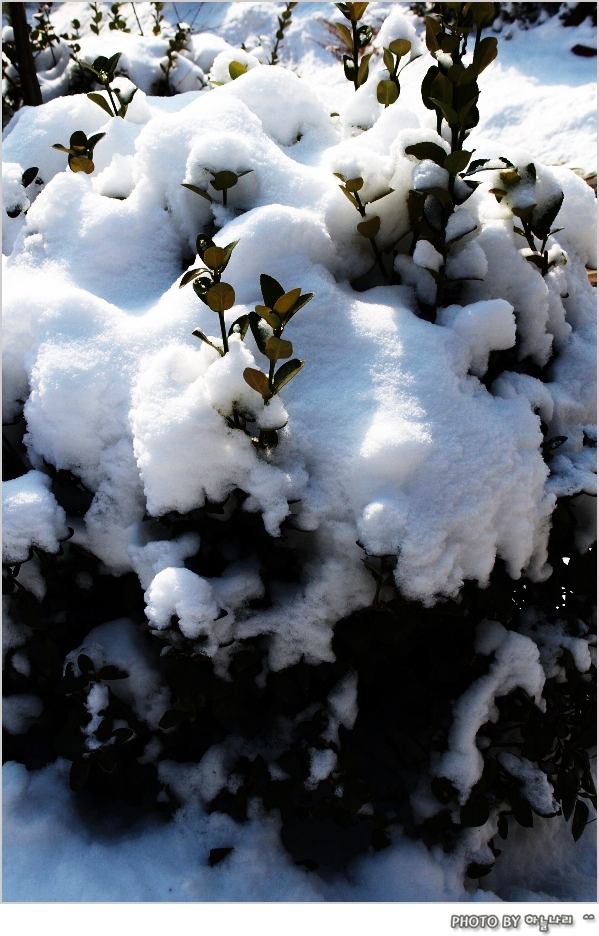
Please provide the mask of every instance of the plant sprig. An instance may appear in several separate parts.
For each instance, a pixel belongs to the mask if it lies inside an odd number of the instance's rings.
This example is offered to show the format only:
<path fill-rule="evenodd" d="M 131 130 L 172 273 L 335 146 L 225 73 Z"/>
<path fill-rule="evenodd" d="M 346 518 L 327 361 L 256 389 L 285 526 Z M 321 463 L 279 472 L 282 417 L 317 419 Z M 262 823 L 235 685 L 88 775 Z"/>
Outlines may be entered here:
<path fill-rule="evenodd" d="M 254 170 L 249 169 L 236 173 L 229 170 L 224 170 L 216 172 L 206 169 L 213 177 L 210 183 L 211 187 L 217 191 L 222 193 L 222 205 L 227 206 L 227 196 L 228 190 L 234 187 L 240 178 Z M 181 183 L 182 186 L 199 195 L 211 203 L 216 201 L 207 191 L 190 183 Z"/>
<path fill-rule="evenodd" d="M 285 10 L 283 12 L 278 18 L 278 28 L 275 37 L 275 44 L 272 51 L 270 64 L 274 65 L 278 63 L 278 53 L 279 47 L 284 38 L 284 32 L 291 24 L 292 10 L 297 6 L 297 2 L 291 2 L 286 4 Z"/>
<path fill-rule="evenodd" d="M 205 234 L 199 234 L 196 240 L 196 250 L 205 266 L 187 271 L 182 278 L 179 289 L 192 282 L 194 291 L 201 300 L 219 315 L 222 339 L 222 348 L 214 345 L 200 329 L 195 329 L 193 334 L 218 352 L 221 357 L 229 351 L 228 339 L 238 326 L 243 339 L 248 327 L 248 316 L 243 317 L 235 322 L 227 332 L 223 313 L 235 305 L 235 292 L 232 286 L 221 281 L 221 276 L 229 262 L 232 253 L 238 241 L 233 242 L 222 248 L 218 246 Z"/>
<path fill-rule="evenodd" d="M 351 31 L 344 23 L 333 23 L 350 53 L 343 56 L 344 73 L 347 79 L 353 82 L 356 91 L 366 82 L 369 72 L 369 62 L 373 53 L 360 54 L 362 49 L 368 46 L 372 39 L 373 33 L 372 27 L 368 25 L 357 26 L 369 4 L 353 2 L 351 3 L 335 3 L 336 6 L 351 24 Z"/>
<path fill-rule="evenodd" d="M 69 147 L 66 147 L 61 144 L 53 144 L 51 148 L 64 152 L 68 154 L 68 166 L 74 172 L 83 172 L 87 174 L 91 174 L 95 168 L 93 161 L 93 155 L 94 149 L 97 144 L 106 134 L 102 132 L 95 134 L 88 138 L 83 131 L 76 131 L 70 136 Z"/>
<path fill-rule="evenodd" d="M 125 117 L 128 108 L 138 88 L 136 88 L 127 96 L 121 95 L 119 88 L 111 87 L 111 83 L 114 81 L 116 69 L 122 53 L 118 52 L 109 58 L 101 56 L 95 59 L 92 65 L 83 62 L 84 67 L 94 75 L 97 81 L 107 91 L 112 107 L 101 94 L 94 92 L 88 92 L 87 97 L 103 109 L 111 117 Z M 115 98 L 118 100 L 118 108 Z"/>
<path fill-rule="evenodd" d="M 389 79 L 382 79 L 377 86 L 377 100 L 387 108 L 399 98 L 401 89 L 399 81 L 399 75 L 410 63 L 420 56 L 408 60 L 400 70 L 399 66 L 402 58 L 410 54 L 412 46 L 411 41 L 404 39 L 395 39 L 383 51 L 383 60 L 389 75 Z"/>
<path fill-rule="evenodd" d="M 362 201 L 359 194 L 364 185 L 363 177 L 348 179 L 340 173 L 333 174 L 343 182 L 339 187 L 364 220 L 358 223 L 356 227 L 359 234 L 370 241 L 377 265 L 387 280 L 389 275 L 384 265 L 381 253 L 376 242 L 376 237 L 379 232 L 381 223 L 380 216 L 376 215 L 366 219 L 366 206 L 379 200 L 395 190 L 389 188 L 370 201 Z"/>

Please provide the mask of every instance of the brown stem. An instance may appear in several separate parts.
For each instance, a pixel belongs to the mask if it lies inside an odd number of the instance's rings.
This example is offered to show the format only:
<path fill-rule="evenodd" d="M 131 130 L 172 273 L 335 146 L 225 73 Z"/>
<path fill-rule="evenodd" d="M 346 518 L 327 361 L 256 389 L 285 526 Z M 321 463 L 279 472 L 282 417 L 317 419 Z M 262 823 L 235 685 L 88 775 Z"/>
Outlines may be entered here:
<path fill-rule="evenodd" d="M 25 4 L 18 2 L 11 2 L 9 5 L 14 34 L 14 41 L 24 105 L 38 106 L 43 103 L 41 91 L 36 71 L 29 35 L 29 28 L 26 17 Z"/>

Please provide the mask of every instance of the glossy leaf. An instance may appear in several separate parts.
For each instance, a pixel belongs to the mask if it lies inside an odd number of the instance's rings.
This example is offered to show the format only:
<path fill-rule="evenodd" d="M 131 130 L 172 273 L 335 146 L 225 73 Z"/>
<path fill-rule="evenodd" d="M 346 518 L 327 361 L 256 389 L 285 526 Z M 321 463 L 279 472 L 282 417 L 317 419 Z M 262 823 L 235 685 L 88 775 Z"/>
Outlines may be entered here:
<path fill-rule="evenodd" d="M 357 224 L 357 230 L 362 236 L 368 239 L 374 238 L 378 233 L 380 229 L 380 217 L 376 216 L 372 218 Z"/>
<path fill-rule="evenodd" d="M 363 188 L 364 182 L 362 177 L 356 177 L 346 181 L 345 186 L 348 191 L 353 193 L 359 191 Z"/>
<path fill-rule="evenodd" d="M 285 291 L 281 284 L 272 277 L 266 274 L 261 274 L 260 279 L 260 285 L 265 305 L 274 310 L 274 308 L 278 299 L 284 295 Z"/>
<path fill-rule="evenodd" d="M 196 236 L 196 251 L 203 261 L 204 253 L 208 247 L 213 246 L 213 243 L 210 237 L 205 234 L 201 233 Z"/>
<path fill-rule="evenodd" d="M 213 201 L 212 197 L 208 193 L 197 186 L 189 183 L 181 183 L 181 185 L 189 190 L 211 202 Z"/>
<path fill-rule="evenodd" d="M 444 167 L 451 175 L 456 175 L 467 168 L 472 152 L 462 151 L 457 151 L 449 154 L 445 157 Z"/>
<path fill-rule="evenodd" d="M 215 190 L 220 191 L 227 190 L 233 187 L 237 184 L 238 178 L 237 174 L 228 170 L 224 170 L 213 174 L 213 179 L 210 184 Z"/>
<path fill-rule="evenodd" d="M 439 72 L 438 66 L 431 66 L 427 72 L 422 82 L 421 91 L 422 100 L 426 108 L 430 110 L 434 110 L 434 104 L 431 102 L 430 97 L 432 84 Z"/>
<path fill-rule="evenodd" d="M 277 300 L 274 306 L 274 311 L 278 314 L 283 316 L 290 311 L 297 302 L 301 294 L 301 288 L 299 287 L 286 293 Z"/>
<path fill-rule="evenodd" d="M 265 353 L 268 359 L 272 361 L 276 361 L 282 359 L 290 358 L 293 352 L 292 342 L 273 336 L 266 341 L 265 348 Z"/>
<path fill-rule="evenodd" d="M 259 351 L 263 354 L 265 353 L 265 345 L 266 341 L 269 336 L 268 331 L 262 324 L 259 315 L 252 311 L 249 315 L 249 325 Z"/>
<path fill-rule="evenodd" d="M 255 309 L 256 314 L 266 321 L 274 330 L 281 328 L 282 322 L 281 318 L 279 316 L 266 306 L 258 305 Z"/>
<path fill-rule="evenodd" d="M 305 361 L 301 361 L 297 359 L 293 359 L 282 365 L 275 374 L 274 377 L 273 385 L 275 393 L 278 393 L 292 378 L 298 374 L 305 364 Z"/>
<path fill-rule="evenodd" d="M 458 116 L 455 110 L 451 106 L 440 100 L 432 96 L 431 95 L 430 101 L 437 107 L 438 107 L 446 121 L 450 126 L 454 126 L 458 124 Z"/>
<path fill-rule="evenodd" d="M 191 333 L 196 337 L 197 337 L 206 344 L 216 350 L 221 357 L 224 356 L 223 350 L 212 342 L 208 338 L 198 327 Z M 232 325 L 229 331 L 229 336 L 231 335 L 233 327 Z M 241 321 L 239 318 L 235 324 Z"/>
<path fill-rule="evenodd" d="M 438 21 L 427 15 L 425 19 L 426 27 L 426 45 L 429 52 L 440 51 L 440 46 L 437 37 L 438 33 L 442 31 L 442 28 Z"/>
<path fill-rule="evenodd" d="M 362 57 L 359 65 L 357 82 L 359 88 L 367 81 L 369 72 L 369 63 L 371 56 L 372 58 L 373 53 L 368 53 Z"/>
<path fill-rule="evenodd" d="M 383 60 L 385 67 L 388 71 L 390 75 L 394 74 L 395 68 L 395 63 L 394 58 L 392 54 L 386 47 L 383 51 Z"/>
<path fill-rule="evenodd" d="M 34 181 L 37 176 L 39 171 L 38 167 L 31 167 L 23 172 L 21 179 L 21 184 L 26 188 Z"/>
<path fill-rule="evenodd" d="M 111 117 L 115 116 L 107 100 L 100 93 L 94 92 L 90 92 L 86 94 L 90 100 L 99 106 Z"/>
<path fill-rule="evenodd" d="M 216 312 L 221 313 L 231 308 L 235 303 L 235 292 L 232 286 L 226 283 L 217 283 L 208 289 L 206 296 L 206 300 L 209 307 Z"/>
<path fill-rule="evenodd" d="M 197 277 L 202 273 L 206 271 L 202 268 L 196 268 L 186 272 L 182 278 L 179 288 L 182 288 Z"/>
<path fill-rule="evenodd" d="M 441 167 L 444 167 L 445 161 L 448 155 L 444 149 L 436 143 L 430 142 L 422 142 L 405 147 L 405 154 L 414 156 L 420 160 L 427 159 L 431 160 Z"/>
<path fill-rule="evenodd" d="M 285 316 L 284 321 L 286 325 L 292 317 L 302 308 L 314 297 L 314 293 L 307 293 L 300 296 L 297 301 L 294 305 Z"/>
<path fill-rule="evenodd" d="M 398 39 L 391 42 L 388 47 L 391 52 L 398 57 L 402 57 L 408 54 L 411 50 L 411 42 L 406 39 Z"/>
<path fill-rule="evenodd" d="M 218 246 L 213 246 L 208 248 L 207 248 L 204 254 L 204 262 L 206 266 L 213 270 L 219 269 L 225 261 L 225 253 L 224 249 Z"/>
<path fill-rule="evenodd" d="M 239 77 L 247 72 L 247 67 L 241 63 L 237 61 L 232 61 L 229 65 L 228 71 L 231 79 L 235 80 Z"/>
<path fill-rule="evenodd" d="M 563 191 L 559 196 L 549 201 L 540 211 L 538 215 L 534 220 L 532 225 L 532 229 L 535 236 L 542 240 L 548 237 L 554 222 L 561 208 L 564 198 Z"/>
<path fill-rule="evenodd" d="M 244 339 L 249 327 L 249 314 L 245 314 L 235 320 L 230 327 L 228 333 L 228 337 L 230 337 L 234 334 L 239 334 L 242 341 Z"/>
<path fill-rule="evenodd" d="M 351 33 L 349 29 L 345 24 L 336 22 L 334 25 L 338 32 L 341 38 L 348 48 L 351 53 L 353 50 L 353 41 Z"/>
<path fill-rule="evenodd" d="M 339 187 L 344 194 L 356 209 L 359 209 L 359 204 L 357 200 L 353 194 L 347 190 L 345 186 L 340 185 Z"/>
<path fill-rule="evenodd" d="M 246 368 L 243 373 L 243 376 L 247 384 L 261 395 L 265 399 L 270 396 L 270 390 L 267 376 L 262 372 L 253 368 Z"/>
<path fill-rule="evenodd" d="M 87 174 L 91 174 L 95 168 L 93 161 L 85 156 L 71 156 L 69 159 L 69 166 L 73 172 L 83 172 Z"/>
<path fill-rule="evenodd" d="M 399 98 L 399 90 L 395 82 L 390 80 L 381 80 L 377 87 L 377 101 L 381 104 L 387 107 L 394 103 Z"/>
<path fill-rule="evenodd" d="M 72 156 L 71 151 L 71 150 L 61 144 L 52 144 L 51 148 L 64 152 Z"/>
<path fill-rule="evenodd" d="M 479 76 L 497 56 L 498 52 L 497 47 L 497 37 L 486 37 L 479 43 L 474 52 L 472 66 Z"/>

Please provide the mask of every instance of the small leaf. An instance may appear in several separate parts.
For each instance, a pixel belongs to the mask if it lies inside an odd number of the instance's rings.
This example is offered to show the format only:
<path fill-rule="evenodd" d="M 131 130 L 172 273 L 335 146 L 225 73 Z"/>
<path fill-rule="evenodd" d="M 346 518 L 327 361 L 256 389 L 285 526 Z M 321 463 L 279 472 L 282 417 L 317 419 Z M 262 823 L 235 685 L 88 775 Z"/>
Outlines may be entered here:
<path fill-rule="evenodd" d="M 369 63 L 371 56 L 372 58 L 373 53 L 368 53 L 362 57 L 358 71 L 358 87 L 360 87 L 367 81 L 369 72 Z"/>
<path fill-rule="evenodd" d="M 207 267 L 214 270 L 220 268 L 224 262 L 225 258 L 225 252 L 223 248 L 217 246 L 213 246 L 208 248 L 205 252 L 203 260 Z"/>
<path fill-rule="evenodd" d="M 536 204 L 532 204 L 525 208 L 521 208 L 512 206 L 511 210 L 513 215 L 521 219 L 529 217 L 532 213 L 536 207 Z"/>
<path fill-rule="evenodd" d="M 287 362 L 280 367 L 275 374 L 273 384 L 274 392 L 277 393 L 295 376 L 296 376 L 305 365 L 305 361 L 301 361 L 297 359 L 294 359 Z"/>
<path fill-rule="evenodd" d="M 501 202 L 502 199 L 508 195 L 507 191 L 499 188 L 493 188 L 489 190 L 489 194 L 493 194 L 498 202 Z"/>
<path fill-rule="evenodd" d="M 498 53 L 497 46 L 497 38 L 493 37 L 485 37 L 474 50 L 472 65 L 478 76 L 496 58 Z"/>
<path fill-rule="evenodd" d="M 92 135 L 87 141 L 88 150 L 93 152 L 93 150 L 97 144 L 102 138 L 106 136 L 106 132 L 103 132 Z"/>
<path fill-rule="evenodd" d="M 301 288 L 299 287 L 283 294 L 276 302 L 274 306 L 274 311 L 280 315 L 285 315 L 297 302 L 301 294 Z"/>
<path fill-rule="evenodd" d="M 236 173 L 226 170 L 215 173 L 210 185 L 218 191 L 228 190 L 236 185 L 238 180 L 238 177 Z"/>
<path fill-rule="evenodd" d="M 444 167 L 451 175 L 456 175 L 467 168 L 472 152 L 462 151 L 457 151 L 449 154 L 445 157 Z"/>
<path fill-rule="evenodd" d="M 426 45 L 429 52 L 440 51 L 440 46 L 437 40 L 437 35 L 442 29 L 440 23 L 435 19 L 427 15 L 425 19 L 426 27 Z"/>
<path fill-rule="evenodd" d="M 357 200 L 352 193 L 348 191 L 345 187 L 340 185 L 339 187 L 344 194 L 352 204 L 355 208 L 359 210 L 359 205 Z"/>
<path fill-rule="evenodd" d="M 548 237 L 552 226 L 561 208 L 564 198 L 563 191 L 559 196 L 549 201 L 541 210 L 538 216 L 531 225 L 533 232 L 539 239 L 543 240 Z"/>
<path fill-rule="evenodd" d="M 82 171 L 86 174 L 91 174 L 95 168 L 93 161 L 83 156 L 71 156 L 68 162 L 70 169 L 74 172 L 78 172 Z"/>
<path fill-rule="evenodd" d="M 213 200 L 209 193 L 192 184 L 186 183 L 181 183 L 182 186 L 199 195 L 204 198 L 210 202 L 214 201 Z"/>
<path fill-rule="evenodd" d="M 392 53 L 401 58 L 403 56 L 407 55 L 411 50 L 411 41 L 404 39 L 398 39 L 391 42 L 388 48 Z"/>
<path fill-rule="evenodd" d="M 241 63 L 237 61 L 232 61 L 229 65 L 228 71 L 230 76 L 232 80 L 236 80 L 239 77 L 247 72 L 247 67 Z"/>
<path fill-rule="evenodd" d="M 208 289 L 206 296 L 206 300 L 209 307 L 216 312 L 221 313 L 231 308 L 235 303 L 235 291 L 231 285 L 224 283 L 217 283 Z"/>
<path fill-rule="evenodd" d="M 414 156 L 420 160 L 428 159 L 431 160 L 441 167 L 444 167 L 445 161 L 448 155 L 444 149 L 437 144 L 430 142 L 422 142 L 406 147 L 405 154 Z"/>
<path fill-rule="evenodd" d="M 267 307 L 259 304 L 255 309 L 256 314 L 266 321 L 274 330 L 281 328 L 282 322 L 281 318 L 275 313 Z"/>
<path fill-rule="evenodd" d="M 374 238 L 378 233 L 380 229 L 380 217 L 376 216 L 372 218 L 357 224 L 357 231 L 364 237 L 368 239 Z"/>
<path fill-rule="evenodd" d="M 377 101 L 381 104 L 387 107 L 394 103 L 399 98 L 399 90 L 395 82 L 391 80 L 381 80 L 377 87 Z"/>
<path fill-rule="evenodd" d="M 70 138 L 69 144 L 72 149 L 78 151 L 83 152 L 87 149 L 88 143 L 86 134 L 82 131 L 75 131 Z"/>
<path fill-rule="evenodd" d="M 333 23 L 338 32 L 340 36 L 348 48 L 350 52 L 353 52 L 353 42 L 351 33 L 349 29 L 345 24 L 339 23 Z"/>
<path fill-rule="evenodd" d="M 286 340 L 273 336 L 267 340 L 265 347 L 265 353 L 269 360 L 274 361 L 281 359 L 289 358 L 293 352 L 293 348 L 292 343 Z"/>
<path fill-rule="evenodd" d="M 395 62 L 392 54 L 387 47 L 383 51 L 383 59 L 385 67 L 389 73 L 390 76 L 394 74 L 395 68 Z"/>
<path fill-rule="evenodd" d="M 424 191 L 427 196 L 432 196 L 438 200 L 444 207 L 448 207 L 452 204 L 452 200 L 451 196 L 448 191 L 440 187 L 433 187 Z"/>
<path fill-rule="evenodd" d="M 114 665 L 105 665 L 98 671 L 97 675 L 100 679 L 107 680 L 118 680 L 128 678 L 129 674 L 122 669 Z"/>
<path fill-rule="evenodd" d="M 209 246 L 214 246 L 212 240 L 205 234 L 201 233 L 197 235 L 196 242 L 196 251 L 203 261 L 204 253 Z"/>
<path fill-rule="evenodd" d="M 25 188 L 29 186 L 34 180 L 36 178 L 39 171 L 38 167 L 31 167 L 26 170 L 22 173 L 21 183 Z"/>
<path fill-rule="evenodd" d="M 203 332 L 197 327 L 191 334 L 195 336 L 218 352 L 221 357 L 224 356 L 223 350 L 211 342 Z M 230 329 L 229 337 L 232 333 Z M 237 322 L 241 321 L 239 319 Z M 233 327 L 231 325 L 231 330 Z"/>
<path fill-rule="evenodd" d="M 246 368 L 243 373 L 243 377 L 250 387 L 259 393 L 265 399 L 270 396 L 270 390 L 267 376 L 262 372 L 253 368 Z"/>
<path fill-rule="evenodd" d="M 80 654 L 77 660 L 77 664 L 81 673 L 83 674 L 94 673 L 95 671 L 95 665 L 88 655 Z"/>
<path fill-rule="evenodd" d="M 261 274 L 260 279 L 260 285 L 265 305 L 274 310 L 277 301 L 285 292 L 284 288 L 273 278 L 266 274 Z"/>
<path fill-rule="evenodd" d="M 223 847 L 219 848 L 211 848 L 208 861 L 211 867 L 213 867 L 223 861 L 234 849 L 234 847 Z"/>
<path fill-rule="evenodd" d="M 182 288 L 205 271 L 203 268 L 196 268 L 186 272 L 182 278 L 179 288 Z"/>
<path fill-rule="evenodd" d="M 361 19 L 365 11 L 368 6 L 368 2 L 355 2 L 346 4 L 346 5 L 350 12 L 352 21 L 357 22 Z"/>
<path fill-rule="evenodd" d="M 222 270 L 224 270 L 227 266 L 231 257 L 232 253 L 236 246 L 239 242 L 239 240 L 229 243 L 224 249 L 224 261 L 222 264 Z"/>
<path fill-rule="evenodd" d="M 234 334 L 239 334 L 242 341 L 244 339 L 249 327 L 249 315 L 247 314 L 243 315 L 233 322 L 228 331 L 228 337 L 230 337 Z"/>
<path fill-rule="evenodd" d="M 442 113 L 445 119 L 450 126 L 454 126 L 458 124 L 458 116 L 455 110 L 451 106 L 440 100 L 432 96 L 431 95 L 430 100 Z"/>
<path fill-rule="evenodd" d="M 309 302 L 314 297 L 314 293 L 308 293 L 300 296 L 299 298 L 292 308 L 286 314 L 284 318 L 284 323 L 287 324 L 294 315 Z"/>
<path fill-rule="evenodd" d="M 345 188 L 350 192 L 354 193 L 359 191 L 363 188 L 364 182 L 362 177 L 358 177 L 347 180 L 345 184 Z"/>
<path fill-rule="evenodd" d="M 64 146 L 60 144 L 54 144 L 50 147 L 55 149 L 66 153 L 72 156 L 71 151 L 71 150 Z"/>
<path fill-rule="evenodd" d="M 265 353 L 265 342 L 269 336 L 268 331 L 262 324 L 260 320 L 260 316 L 254 312 L 250 312 L 249 315 L 249 322 L 252 333 L 259 351 L 263 354 Z"/>
<path fill-rule="evenodd" d="M 115 116 L 109 104 L 106 100 L 101 94 L 94 92 L 90 92 L 86 95 L 91 101 L 95 103 L 103 109 L 111 117 Z"/>

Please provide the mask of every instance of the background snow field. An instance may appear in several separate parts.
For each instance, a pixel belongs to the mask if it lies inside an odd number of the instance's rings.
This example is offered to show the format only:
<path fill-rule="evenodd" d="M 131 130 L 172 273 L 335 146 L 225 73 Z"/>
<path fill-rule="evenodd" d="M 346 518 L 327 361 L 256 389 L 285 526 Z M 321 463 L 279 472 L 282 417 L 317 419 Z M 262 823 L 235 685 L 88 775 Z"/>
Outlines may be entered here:
<path fill-rule="evenodd" d="M 377 285 L 359 293 L 350 284 L 373 266 L 369 243 L 356 233 L 356 214 L 332 173 L 363 177 L 365 201 L 391 189 L 376 205 L 383 243 L 391 243 L 410 229 L 405 197 L 410 187 L 447 186 L 447 171 L 404 153 L 411 143 L 441 140 L 419 94 L 429 54 L 406 69 L 399 99 L 386 110 L 376 99 L 383 61 L 374 56 L 368 82 L 355 92 L 331 52 L 323 21 L 342 18 L 332 3 L 299 3 L 278 55 L 284 67 L 264 65 L 282 3 L 176 4 L 197 31 L 173 78 L 179 93 L 171 97 L 151 96 L 168 43 L 152 34 L 150 3 L 135 4 L 145 36 L 126 13 L 132 33 L 87 33 L 88 5 L 56 3 L 52 15 L 61 32 L 78 15 L 85 59 L 121 51 L 123 69 L 138 89 L 124 119 L 111 119 L 84 94 L 64 97 L 72 64 L 65 42 L 58 65 L 40 75 L 45 104 L 16 111 L 3 136 L 3 207 L 25 209 L 15 218 L 3 214 L 3 419 L 10 423 L 24 407 L 29 472 L 3 486 L 3 557 L 10 565 L 26 561 L 31 545 L 55 554 L 71 526 L 75 543 L 101 560 L 106 575 L 138 574 L 151 627 L 159 632 L 177 614 L 184 637 L 204 640 L 203 652 L 226 670 L 224 645 L 266 634 L 269 666 L 276 672 L 299 662 L 333 662 L 333 625 L 372 601 L 373 581 L 361 560 L 365 553 L 398 557 L 394 580 L 404 596 L 428 606 L 458 595 L 466 579 L 485 587 L 498 557 L 512 578 L 546 581 L 549 523 L 558 496 L 597 492 L 592 450 L 582 444 L 595 421 L 595 296 L 585 268 L 596 268 L 595 198 L 581 176 L 596 171 L 595 60 L 571 55 L 571 45 L 596 41 L 588 20 L 575 30 L 561 27 L 556 16 L 527 31 L 504 27 L 497 58 L 481 77 L 480 123 L 467 143 L 478 158 L 505 156 L 519 168 L 534 162 L 540 199 L 565 194 L 548 247 L 557 263 L 545 278 L 523 257 L 510 209 L 481 186 L 452 219 L 461 246 L 453 255 L 453 278 L 470 278 L 462 304 L 444 308 L 435 324 L 418 317 L 418 304 L 433 288 L 434 248 L 422 240 L 411 258 L 407 238 L 395 263 L 403 285 Z M 485 857 L 486 831 L 471 828 L 453 855 L 409 839 L 398 827 L 387 850 L 358 857 L 347 870 L 308 874 L 281 847 L 278 816 L 259 807 L 245 826 L 202 808 L 228 781 L 230 750 L 223 745 L 196 764 L 160 763 L 161 774 L 184 804 L 169 825 L 153 819 L 109 823 L 101 833 L 82 815 L 68 786 L 69 763 L 63 759 L 34 772 L 12 761 L 4 767 L 4 899 L 12 901 L 401 901 L 594 900 L 594 826 L 574 845 L 564 819 L 549 820 L 510 839 L 492 875 L 464 886 L 464 867 Z M 253 335 L 235 336 L 225 357 L 191 335 L 196 327 L 218 344 L 218 318 L 180 279 L 184 270 L 197 266 L 196 235 L 215 218 L 219 247 L 238 241 L 225 275 L 237 298 L 225 315 L 227 326 L 262 302 L 260 274 L 315 295 L 284 333 L 306 366 L 269 406 L 243 379 L 244 368 L 262 366 Z M 150 539 L 144 519 L 224 500 L 236 488 L 250 495 L 243 509 L 262 514 L 267 532 L 276 537 L 287 517 L 313 537 L 300 584 L 281 584 L 271 608 L 253 610 L 248 603 L 264 593 L 257 563 L 232 559 L 222 576 L 201 577 L 184 566 L 201 545 L 195 533 L 164 541 Z M 475 734 L 493 715 L 495 698 L 519 685 L 538 701 L 560 648 L 569 645 L 580 673 L 590 668 L 589 639 L 552 634 L 554 653 L 540 653 L 536 636 L 487 622 L 476 638 L 494 662 L 458 701 L 441 775 L 451 778 L 465 800 L 483 768 Z M 125 618 L 92 629 L 82 648 L 96 666 L 119 665 L 131 674 L 124 691 L 139 717 L 155 728 L 169 704 L 169 691 L 147 657 L 134 624 Z M 405 3 L 372 3 L 367 20 L 382 27 L 378 47 L 403 33 L 417 49 L 423 25 Z M 94 495 L 84 517 L 67 517 L 51 492 L 46 465 L 73 472 Z M 514 347 L 518 335 L 520 352 L 541 367 L 559 350 L 547 382 L 510 370 L 484 385 L 491 355 Z M 94 152 L 95 173 L 71 172 L 53 143 L 67 143 L 73 130 L 105 134 Z M 265 454 L 224 421 L 234 402 L 250 413 L 259 428 L 282 427 L 279 446 Z M 528 784 L 540 810 L 552 813 L 552 786 L 539 771 L 507 754 L 504 768 Z M 211 173 L 249 171 L 229 193 L 227 205 L 210 204 L 181 183 L 207 188 Z M 328 701 L 333 732 L 356 721 L 356 685 L 349 678 Z M 5 728 L 18 735 L 40 714 L 36 695 L 18 695 L 5 708 Z M 42 599 L 46 585 L 35 563 L 21 571 L 23 586 Z M 567 436 L 550 472 L 540 450 L 544 437 Z M 335 755 L 314 752 L 312 783 L 334 771 Z M 4 653 L 24 644 L 23 624 L 7 621 Z M 228 860 L 210 869 L 203 857 L 220 846 L 235 846 Z M 44 184 L 23 189 L 21 175 L 35 165 Z M 584 551 L 595 537 L 589 522 L 580 523 L 579 546 Z M 229 62 L 247 64 L 247 74 L 230 81 Z M 90 715 L 97 718 L 104 699 L 89 696 Z M 413 801 L 424 819 L 429 806 L 424 792 Z M 164 4 L 167 21 L 176 22 L 175 4 Z"/>

